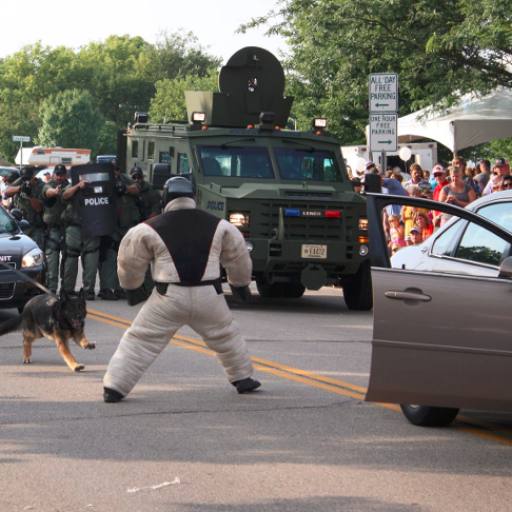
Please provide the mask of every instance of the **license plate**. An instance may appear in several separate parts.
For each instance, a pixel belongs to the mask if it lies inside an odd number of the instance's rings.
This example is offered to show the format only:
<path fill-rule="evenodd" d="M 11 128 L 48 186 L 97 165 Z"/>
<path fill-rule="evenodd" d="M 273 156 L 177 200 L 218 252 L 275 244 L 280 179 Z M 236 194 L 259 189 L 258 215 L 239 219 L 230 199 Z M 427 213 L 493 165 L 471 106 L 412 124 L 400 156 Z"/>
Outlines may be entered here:
<path fill-rule="evenodd" d="M 320 259 L 327 259 L 327 245 L 306 244 L 302 244 L 301 249 L 301 258 Z"/>

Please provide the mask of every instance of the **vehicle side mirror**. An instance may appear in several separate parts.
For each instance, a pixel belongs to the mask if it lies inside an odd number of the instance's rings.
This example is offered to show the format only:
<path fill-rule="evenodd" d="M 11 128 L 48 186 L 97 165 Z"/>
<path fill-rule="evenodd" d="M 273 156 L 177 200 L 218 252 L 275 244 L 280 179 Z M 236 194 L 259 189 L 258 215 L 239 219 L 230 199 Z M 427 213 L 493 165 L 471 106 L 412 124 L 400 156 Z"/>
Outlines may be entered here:
<path fill-rule="evenodd" d="M 505 258 L 500 265 L 499 269 L 499 273 L 498 277 L 501 278 L 508 279 L 512 279 L 512 256 L 508 256 L 510 257 Z"/>
<path fill-rule="evenodd" d="M 18 222 L 22 221 L 23 217 L 23 214 L 21 210 L 17 208 L 15 208 L 10 211 L 11 214 L 17 222 Z"/>
<path fill-rule="evenodd" d="M 22 231 L 26 231 L 31 225 L 30 222 L 25 219 L 23 219 L 18 222 L 18 224 L 19 226 Z"/>

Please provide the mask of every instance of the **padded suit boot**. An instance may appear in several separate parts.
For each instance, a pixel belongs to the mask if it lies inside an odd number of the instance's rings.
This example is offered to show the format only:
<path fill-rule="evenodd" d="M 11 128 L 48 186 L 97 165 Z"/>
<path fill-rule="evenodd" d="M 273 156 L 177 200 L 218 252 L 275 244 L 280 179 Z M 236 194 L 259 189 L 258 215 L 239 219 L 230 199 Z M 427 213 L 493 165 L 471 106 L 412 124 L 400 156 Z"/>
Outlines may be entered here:
<path fill-rule="evenodd" d="M 124 397 L 124 395 L 123 395 L 117 391 L 107 387 L 104 387 L 104 392 L 103 394 L 104 402 L 109 403 L 115 403 L 121 401 Z"/>
<path fill-rule="evenodd" d="M 258 381 L 249 377 L 250 378 L 243 379 L 232 383 L 236 388 L 238 393 L 241 394 L 248 393 L 254 391 L 261 386 L 261 383 Z"/>

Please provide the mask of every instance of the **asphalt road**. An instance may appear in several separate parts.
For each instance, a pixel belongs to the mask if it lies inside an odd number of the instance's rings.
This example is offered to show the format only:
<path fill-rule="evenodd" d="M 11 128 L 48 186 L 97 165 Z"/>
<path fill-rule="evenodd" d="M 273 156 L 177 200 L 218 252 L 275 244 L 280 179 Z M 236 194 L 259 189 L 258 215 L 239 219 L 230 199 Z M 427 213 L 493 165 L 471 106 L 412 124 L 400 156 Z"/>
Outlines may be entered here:
<path fill-rule="evenodd" d="M 0 338 L 0 511 L 194 512 L 331 511 L 509 511 L 512 503 L 512 423 L 507 416 L 487 416 L 465 413 L 450 429 L 422 429 L 409 425 L 395 408 L 363 402 L 369 371 L 372 314 L 348 312 L 338 291 L 327 288 L 294 301 L 256 299 L 251 307 L 234 305 L 234 313 L 247 339 L 263 386 L 261 392 L 239 396 L 227 382 L 218 363 L 193 332 L 183 328 L 126 400 L 118 404 L 103 404 L 101 378 L 122 333 L 137 311 L 122 302 L 90 302 L 86 330 L 89 340 L 98 342 L 95 352 L 71 347 L 79 362 L 87 365 L 84 373 L 74 374 L 64 365 L 51 342 L 39 341 L 34 348 L 32 365 L 22 365 L 21 335 L 17 332 Z M 0 320 L 15 312 L 0 312 Z"/>

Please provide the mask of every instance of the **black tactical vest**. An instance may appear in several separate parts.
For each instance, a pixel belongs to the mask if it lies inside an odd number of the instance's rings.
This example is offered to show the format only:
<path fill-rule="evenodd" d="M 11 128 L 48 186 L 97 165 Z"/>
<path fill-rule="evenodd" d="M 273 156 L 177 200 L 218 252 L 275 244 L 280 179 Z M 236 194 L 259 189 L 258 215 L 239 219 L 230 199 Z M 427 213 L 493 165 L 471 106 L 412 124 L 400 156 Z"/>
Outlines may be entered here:
<path fill-rule="evenodd" d="M 181 209 L 167 212 L 146 221 L 158 234 L 166 246 L 173 259 L 182 285 L 187 286 L 196 286 L 200 284 L 205 271 L 209 256 L 212 242 L 220 219 L 206 212 L 196 209 Z"/>

